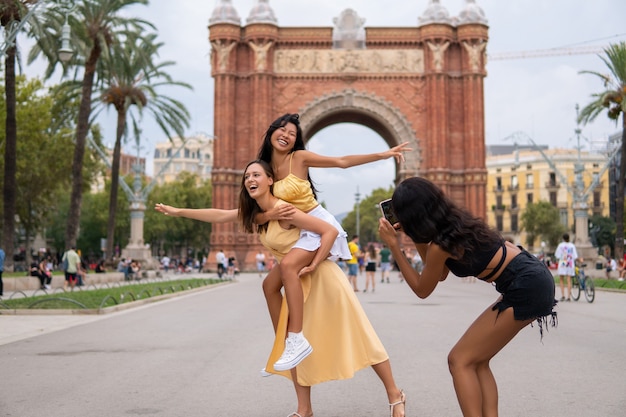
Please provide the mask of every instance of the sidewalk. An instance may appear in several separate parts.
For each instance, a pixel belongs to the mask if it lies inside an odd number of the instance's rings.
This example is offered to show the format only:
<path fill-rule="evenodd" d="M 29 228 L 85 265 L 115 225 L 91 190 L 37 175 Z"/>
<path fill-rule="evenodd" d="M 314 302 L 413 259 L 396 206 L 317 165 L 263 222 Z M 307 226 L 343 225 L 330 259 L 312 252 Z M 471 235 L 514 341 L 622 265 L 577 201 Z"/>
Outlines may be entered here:
<path fill-rule="evenodd" d="M 83 324 L 94 322 L 106 318 L 110 314 L 81 314 L 80 309 L 71 314 L 61 314 L 53 310 L 37 310 L 30 314 L 5 314 L 0 310 L 0 346 L 32 337 L 53 332 Z M 173 274 L 169 273 L 159 280 L 175 280 L 193 278 L 217 278 L 216 273 Z M 5 292 L 0 301 L 9 299 L 16 296 L 22 297 L 26 295 L 30 297 L 36 294 L 42 295 L 44 290 L 23 290 L 25 291 Z M 86 291 L 107 286 L 103 283 L 90 285 L 74 290 L 77 291 Z M 153 278 L 151 281 L 146 280 L 140 281 L 120 281 L 120 285 L 129 285 L 150 282 L 154 282 Z M 48 293 L 63 294 L 62 289 L 58 288 L 53 290 L 45 290 Z M 183 295 L 189 292 L 171 293 L 172 297 Z"/>

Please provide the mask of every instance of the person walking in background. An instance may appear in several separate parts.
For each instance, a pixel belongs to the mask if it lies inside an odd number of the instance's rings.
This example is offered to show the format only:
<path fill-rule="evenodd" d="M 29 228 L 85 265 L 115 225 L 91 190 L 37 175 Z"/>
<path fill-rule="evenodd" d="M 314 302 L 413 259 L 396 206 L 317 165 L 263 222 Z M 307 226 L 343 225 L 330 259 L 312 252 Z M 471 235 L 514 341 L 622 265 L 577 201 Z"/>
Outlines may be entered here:
<path fill-rule="evenodd" d="M 348 281 L 352 286 L 354 291 L 358 292 L 357 276 L 358 274 L 358 257 L 360 252 L 358 244 L 359 239 L 358 235 L 354 235 L 348 245 L 352 258 L 347 261 L 348 271 Z"/>
<path fill-rule="evenodd" d="M 163 268 L 165 273 L 168 273 L 170 265 L 171 259 L 166 255 L 164 255 L 161 260 L 161 264 Z"/>
<path fill-rule="evenodd" d="M 216 259 L 217 272 L 219 280 L 220 278 L 221 280 L 226 271 L 228 266 L 228 261 L 222 248 L 216 253 L 215 259 Z"/>
<path fill-rule="evenodd" d="M 0 297 L 3 296 L 3 282 L 2 277 L 4 270 L 5 254 L 4 250 L 0 247 Z"/>
<path fill-rule="evenodd" d="M 562 237 L 563 241 L 558 245 L 554 255 L 556 258 L 558 263 L 558 267 L 557 271 L 559 276 L 559 282 L 561 294 L 560 301 L 571 301 L 572 278 L 575 274 L 575 263 L 578 258 L 577 250 L 574 244 L 570 242 L 570 237 L 568 233 L 564 233 Z M 564 284 L 565 278 L 567 281 L 567 299 L 565 296 Z"/>
<path fill-rule="evenodd" d="M 617 268 L 617 264 L 614 258 L 609 257 L 607 260 L 606 265 L 606 269 L 605 267 L 606 273 L 606 280 L 611 279 L 611 275 L 610 274 L 611 272 L 616 270 Z"/>
<path fill-rule="evenodd" d="M 265 255 L 262 250 L 259 250 L 255 257 L 257 269 L 260 278 L 262 277 L 264 272 L 266 268 Z"/>
<path fill-rule="evenodd" d="M 77 283 L 77 275 L 79 271 L 80 265 L 80 257 L 76 251 L 76 247 L 74 244 L 69 250 L 65 252 L 62 258 L 63 266 L 64 264 L 65 278 L 64 289 L 67 289 L 68 287 L 73 290 Z"/>
<path fill-rule="evenodd" d="M 379 261 L 381 272 L 381 283 L 385 282 L 389 283 L 389 276 L 391 268 L 391 261 L 390 263 L 391 252 L 387 246 L 383 245 L 382 249 L 380 250 L 379 255 L 380 263 Z"/>
<path fill-rule="evenodd" d="M 375 276 L 377 256 L 376 249 L 373 244 L 369 244 L 368 248 L 364 255 L 365 269 L 366 280 L 365 283 L 365 288 L 362 292 L 367 292 L 371 284 L 372 292 L 376 291 L 375 290 Z"/>
<path fill-rule="evenodd" d="M 464 333 L 448 355 L 448 365 L 463 417 L 498 416 L 498 389 L 490 367 L 490 360 L 507 345 L 520 330 L 536 321 L 541 337 L 550 317 L 552 326 L 556 326 L 556 313 L 552 310 L 556 304 L 554 297 L 555 287 L 553 275 L 540 260 L 520 247 L 505 241 L 499 233 L 491 228 L 481 219 L 455 204 L 438 186 L 423 178 L 413 177 L 404 180 L 396 188 L 392 197 L 392 207 L 401 229 L 414 243 L 424 262 L 422 274 L 416 271 L 402 252 L 398 238 L 398 231 L 383 216 L 379 221 L 379 234 L 389 247 L 409 287 L 420 298 L 426 298 L 432 294 L 439 282 L 445 280 L 450 272 L 459 277 L 472 275 L 494 286 L 500 297 L 483 311 Z"/>

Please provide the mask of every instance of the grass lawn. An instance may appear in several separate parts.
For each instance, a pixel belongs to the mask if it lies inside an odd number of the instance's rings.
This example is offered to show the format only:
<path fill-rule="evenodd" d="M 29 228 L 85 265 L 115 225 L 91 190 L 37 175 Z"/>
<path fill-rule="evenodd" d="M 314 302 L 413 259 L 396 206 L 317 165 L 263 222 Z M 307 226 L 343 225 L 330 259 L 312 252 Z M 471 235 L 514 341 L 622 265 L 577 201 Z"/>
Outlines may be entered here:
<path fill-rule="evenodd" d="M 96 309 L 103 308 L 162 295 L 174 293 L 212 285 L 222 281 L 215 279 L 209 279 L 191 278 L 187 279 L 121 285 L 117 283 L 105 288 L 88 287 L 65 292 L 56 292 L 28 297 L 15 297 L 11 299 L 0 299 L 0 309 Z"/>

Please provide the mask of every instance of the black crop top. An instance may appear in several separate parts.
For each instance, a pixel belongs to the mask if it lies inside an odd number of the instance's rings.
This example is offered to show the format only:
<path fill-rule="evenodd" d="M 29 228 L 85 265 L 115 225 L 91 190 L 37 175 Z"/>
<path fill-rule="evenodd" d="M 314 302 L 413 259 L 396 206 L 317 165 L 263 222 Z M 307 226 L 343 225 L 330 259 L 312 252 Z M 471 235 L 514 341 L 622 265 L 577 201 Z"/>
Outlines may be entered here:
<path fill-rule="evenodd" d="M 499 262 L 493 270 L 489 274 L 479 279 L 483 280 L 487 280 L 494 276 L 500 269 L 505 260 L 507 254 L 506 249 L 505 241 L 499 241 L 488 247 L 478 251 L 479 252 L 473 254 L 469 263 L 461 262 L 452 258 L 448 258 L 445 262 L 446 265 L 453 274 L 459 277 L 476 276 L 485 270 L 491 260 L 499 249 L 502 248 L 502 256 Z"/>

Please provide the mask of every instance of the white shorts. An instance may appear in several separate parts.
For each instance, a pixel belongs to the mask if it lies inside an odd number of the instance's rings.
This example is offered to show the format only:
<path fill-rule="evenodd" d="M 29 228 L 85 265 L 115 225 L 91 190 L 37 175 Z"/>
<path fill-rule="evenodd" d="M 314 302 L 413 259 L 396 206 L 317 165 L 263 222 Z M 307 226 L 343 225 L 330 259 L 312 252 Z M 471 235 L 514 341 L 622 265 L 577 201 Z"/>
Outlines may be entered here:
<path fill-rule="evenodd" d="M 319 205 L 308 213 L 306 213 L 323 220 L 332 225 L 339 231 L 338 235 L 330 251 L 329 259 L 333 261 L 342 260 L 348 260 L 352 259 L 347 240 L 347 233 L 346 233 L 333 215 L 320 205 Z M 310 252 L 315 251 L 321 246 L 321 236 L 314 232 L 302 229 L 300 233 L 300 237 L 293 247 L 303 249 Z"/>

